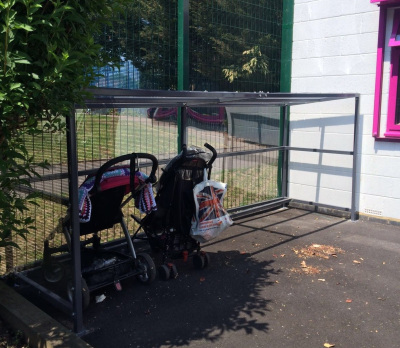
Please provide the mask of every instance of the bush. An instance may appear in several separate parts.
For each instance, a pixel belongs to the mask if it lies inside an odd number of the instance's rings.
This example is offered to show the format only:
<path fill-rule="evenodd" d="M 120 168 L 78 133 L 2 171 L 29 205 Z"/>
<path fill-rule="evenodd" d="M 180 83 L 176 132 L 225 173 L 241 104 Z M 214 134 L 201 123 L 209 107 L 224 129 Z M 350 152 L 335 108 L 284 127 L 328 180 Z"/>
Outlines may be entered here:
<path fill-rule="evenodd" d="M 0 81 L 0 247 L 12 246 L 19 247 L 13 241 L 13 235 L 25 236 L 33 227 L 31 218 L 24 216 L 28 202 L 32 201 L 33 195 L 22 195 L 17 193 L 20 185 L 30 186 L 29 177 L 38 176 L 35 170 L 38 166 L 45 166 L 47 163 L 36 163 L 35 158 L 29 156 L 23 140 L 24 136 L 43 132 L 38 127 L 38 122 L 47 121 L 47 131 L 59 130 L 65 127 L 64 119 L 71 111 L 76 103 L 82 103 L 87 95 L 85 90 L 96 77 L 95 69 L 113 61 L 119 61 L 119 57 L 112 58 L 100 45 L 95 43 L 95 38 L 108 22 L 114 12 L 120 9 L 124 1 L 100 0 L 10 0 L 0 2 L 0 50 L 1 54 Z"/>

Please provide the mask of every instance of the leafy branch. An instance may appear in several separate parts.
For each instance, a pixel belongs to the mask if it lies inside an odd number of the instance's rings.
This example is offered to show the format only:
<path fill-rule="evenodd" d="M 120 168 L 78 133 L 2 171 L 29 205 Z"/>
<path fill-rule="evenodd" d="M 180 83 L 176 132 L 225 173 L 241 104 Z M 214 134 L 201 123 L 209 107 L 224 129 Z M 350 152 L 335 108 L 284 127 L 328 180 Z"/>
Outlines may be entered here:
<path fill-rule="evenodd" d="M 270 72 L 268 62 L 268 58 L 262 54 L 259 46 L 255 46 L 250 49 L 245 51 L 242 53 L 243 59 L 241 65 L 233 65 L 228 68 L 222 69 L 225 78 L 231 83 L 235 80 L 242 77 L 247 77 L 258 72 L 259 73 L 265 76 Z"/>
<path fill-rule="evenodd" d="M 47 129 L 62 130 L 65 126 L 64 117 L 68 114 L 75 103 L 82 103 L 87 95 L 84 91 L 96 76 L 97 69 L 114 59 L 94 41 L 94 37 L 100 33 L 104 25 L 108 24 L 114 13 L 120 11 L 127 0 L 114 1 L 110 0 L 82 1 L 78 0 L 0 0 L 0 50 L 3 63 L 0 72 L 0 247 L 18 247 L 15 237 L 19 236 L 23 238 L 34 228 L 33 220 L 28 213 L 28 206 L 35 203 L 35 195 L 22 195 L 17 189 L 22 185 L 30 187 L 30 179 L 38 175 L 36 169 L 48 164 L 36 161 L 33 155 L 28 152 L 24 142 L 25 136 L 38 135 L 46 129 L 37 127 L 44 119 L 47 123 Z"/>

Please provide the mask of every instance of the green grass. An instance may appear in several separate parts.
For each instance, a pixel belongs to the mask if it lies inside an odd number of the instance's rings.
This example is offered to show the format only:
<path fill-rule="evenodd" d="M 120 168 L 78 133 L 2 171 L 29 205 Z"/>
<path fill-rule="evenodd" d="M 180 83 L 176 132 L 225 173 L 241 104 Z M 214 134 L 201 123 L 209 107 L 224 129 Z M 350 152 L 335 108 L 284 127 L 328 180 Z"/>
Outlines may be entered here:
<path fill-rule="evenodd" d="M 215 180 L 227 183 L 228 190 L 224 200 L 224 206 L 228 209 L 248 205 L 270 199 L 276 198 L 278 194 L 277 187 L 277 164 L 264 164 L 251 167 L 222 171 L 218 172 L 214 171 L 212 177 Z"/>

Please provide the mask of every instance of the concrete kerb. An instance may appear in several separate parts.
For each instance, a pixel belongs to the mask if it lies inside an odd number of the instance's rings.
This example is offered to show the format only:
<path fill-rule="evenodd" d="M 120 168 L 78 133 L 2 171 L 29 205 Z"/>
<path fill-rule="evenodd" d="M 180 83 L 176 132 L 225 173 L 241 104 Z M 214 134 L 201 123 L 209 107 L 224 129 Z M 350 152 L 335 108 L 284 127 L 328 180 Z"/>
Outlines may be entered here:
<path fill-rule="evenodd" d="M 58 348 L 65 347 L 90 348 L 91 346 L 85 342 L 75 334 L 66 328 L 34 305 L 2 281 L 0 281 L 0 298 L 2 299 L 0 303 L 0 317 L 15 329 L 21 331 L 24 335 L 31 347 L 50 348 L 56 347 Z"/>

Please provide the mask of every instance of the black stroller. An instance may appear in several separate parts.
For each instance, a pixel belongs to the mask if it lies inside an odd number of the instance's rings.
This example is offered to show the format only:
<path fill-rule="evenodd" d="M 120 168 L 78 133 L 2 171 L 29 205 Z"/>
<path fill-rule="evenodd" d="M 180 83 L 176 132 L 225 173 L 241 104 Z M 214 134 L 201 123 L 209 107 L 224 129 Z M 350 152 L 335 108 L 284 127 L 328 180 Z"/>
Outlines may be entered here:
<path fill-rule="evenodd" d="M 152 192 L 151 185 L 156 182 L 155 173 L 158 166 L 158 161 L 153 155 L 141 153 L 131 153 L 110 160 L 100 167 L 95 175 L 88 176 L 79 189 L 80 219 L 80 235 L 85 236 L 92 234 L 91 238 L 81 241 L 81 261 L 83 307 L 86 308 L 89 304 L 91 292 L 97 289 L 114 283 L 118 291 L 121 287 L 120 280 L 134 276 L 142 283 L 150 283 L 155 279 L 156 269 L 154 262 L 148 254 L 144 253 L 136 254 L 132 237 L 129 232 L 123 216 L 122 207 L 132 199 L 139 200 L 145 189 Z M 66 244 L 53 249 L 49 245 L 49 238 L 44 242 L 43 273 L 45 280 L 51 283 L 56 283 L 68 276 L 64 263 L 56 260 L 51 254 L 57 253 L 70 252 L 71 248 L 71 235 L 70 222 L 68 216 L 61 222 L 61 227 L 66 240 Z M 116 252 L 101 242 L 97 232 L 113 227 L 118 222 L 121 226 L 125 237 L 120 244 L 125 246 Z M 149 177 L 139 171 L 139 159 L 146 159 L 152 161 L 152 168 Z M 67 280 L 67 297 L 72 301 L 72 282 Z M 115 166 L 129 160 L 129 165 Z M 150 211 L 155 205 L 155 201 L 153 207 L 148 207 Z"/>
<path fill-rule="evenodd" d="M 208 173 L 208 178 L 210 178 L 213 163 L 217 156 L 216 150 L 209 144 L 204 145 L 211 153 L 197 147 L 189 148 L 184 145 L 181 153 L 170 161 L 163 170 L 159 180 L 156 198 L 157 210 L 152 212 L 141 220 L 134 217 L 140 225 L 137 233 L 143 228 L 152 250 L 162 252 L 162 262 L 158 269 L 160 278 L 164 280 L 178 277 L 176 266 L 172 263 L 173 259 L 183 258 L 185 262 L 188 257 L 192 257 L 194 267 L 200 269 L 207 267 L 210 261 L 209 255 L 202 251 L 199 243 L 190 234 L 192 220 L 195 210 L 195 204 L 193 196 L 193 189 L 195 185 L 203 181 L 205 169 Z"/>

